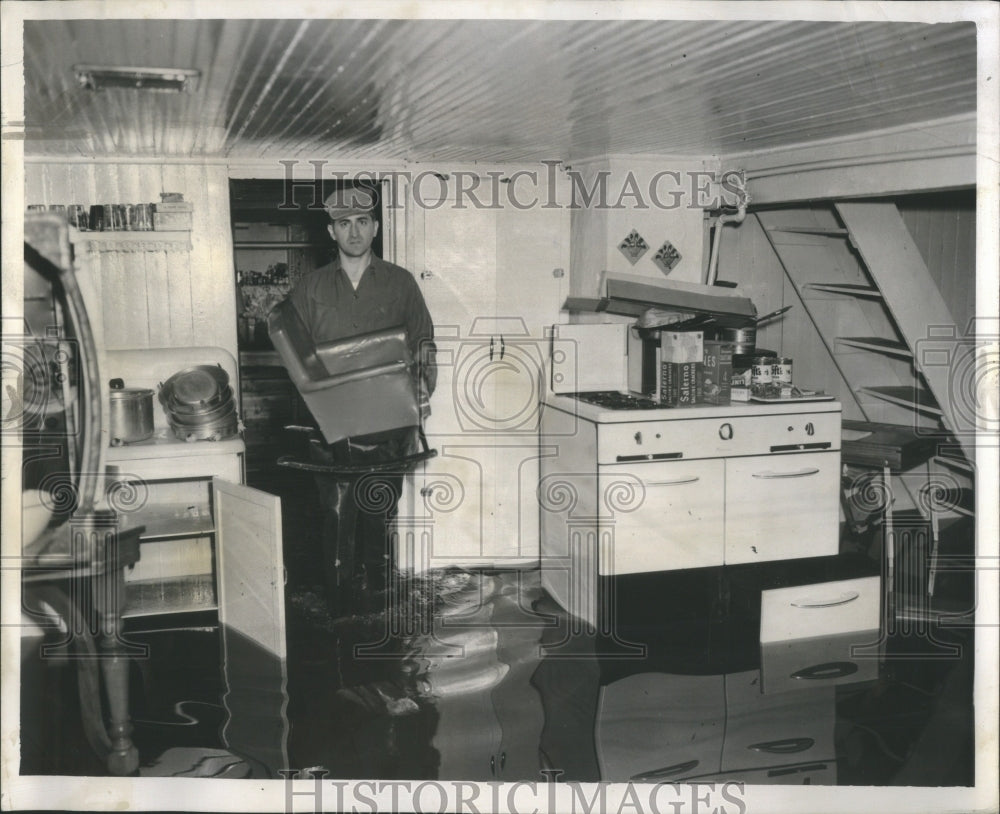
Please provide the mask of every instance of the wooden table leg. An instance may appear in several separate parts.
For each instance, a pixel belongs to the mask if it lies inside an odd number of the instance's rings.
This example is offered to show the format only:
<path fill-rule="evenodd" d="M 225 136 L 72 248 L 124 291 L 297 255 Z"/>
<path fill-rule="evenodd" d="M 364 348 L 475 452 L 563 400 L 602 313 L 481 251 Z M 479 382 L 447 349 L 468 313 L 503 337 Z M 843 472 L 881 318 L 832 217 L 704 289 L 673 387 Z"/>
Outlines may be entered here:
<path fill-rule="evenodd" d="M 129 715 L 129 660 L 121 635 L 122 624 L 121 613 L 125 595 L 124 568 L 116 568 L 99 577 L 105 590 L 94 592 L 101 620 L 100 638 L 98 643 L 101 667 L 107 696 L 110 720 L 108 729 L 111 745 L 107 760 L 109 774 L 122 776 L 135 774 L 138 770 L 139 758 L 138 751 L 131 740 L 132 727 Z"/>

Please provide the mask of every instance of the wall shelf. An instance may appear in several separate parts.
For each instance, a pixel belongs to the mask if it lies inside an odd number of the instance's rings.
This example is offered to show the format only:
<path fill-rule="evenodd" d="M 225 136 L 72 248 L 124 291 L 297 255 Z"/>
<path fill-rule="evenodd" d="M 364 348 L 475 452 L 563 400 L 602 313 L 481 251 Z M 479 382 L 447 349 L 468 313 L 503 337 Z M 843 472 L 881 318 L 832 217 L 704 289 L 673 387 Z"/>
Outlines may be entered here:
<path fill-rule="evenodd" d="M 81 231 L 71 227 L 69 231 L 71 243 L 93 251 L 124 252 L 180 251 L 191 251 L 191 231 Z"/>
<path fill-rule="evenodd" d="M 277 249 L 300 248 L 329 248 L 329 246 L 313 242 L 253 241 L 239 241 L 234 243 L 234 248 L 242 250 L 247 249 Z"/>

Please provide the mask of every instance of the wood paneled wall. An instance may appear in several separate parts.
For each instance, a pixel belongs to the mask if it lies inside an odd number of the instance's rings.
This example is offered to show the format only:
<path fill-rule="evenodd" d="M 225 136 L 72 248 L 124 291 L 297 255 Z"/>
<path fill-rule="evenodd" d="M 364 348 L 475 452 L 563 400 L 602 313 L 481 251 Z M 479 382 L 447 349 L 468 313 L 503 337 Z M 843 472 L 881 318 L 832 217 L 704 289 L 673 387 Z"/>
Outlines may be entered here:
<path fill-rule="evenodd" d="M 25 204 L 54 205 L 158 202 L 161 192 L 180 192 L 194 207 L 194 226 L 190 236 L 190 250 L 116 251 L 80 251 L 79 262 L 100 293 L 100 313 L 91 315 L 108 350 L 163 347 L 218 346 L 237 356 L 235 283 L 229 209 L 228 173 L 225 165 L 96 163 L 80 162 L 31 162 L 26 165 Z M 149 240 L 156 240 L 156 232 L 149 232 Z"/>
<path fill-rule="evenodd" d="M 976 206 L 975 191 L 961 191 L 903 198 L 896 202 L 901 215 L 951 313 L 959 332 L 964 333 L 975 312 L 976 276 Z"/>

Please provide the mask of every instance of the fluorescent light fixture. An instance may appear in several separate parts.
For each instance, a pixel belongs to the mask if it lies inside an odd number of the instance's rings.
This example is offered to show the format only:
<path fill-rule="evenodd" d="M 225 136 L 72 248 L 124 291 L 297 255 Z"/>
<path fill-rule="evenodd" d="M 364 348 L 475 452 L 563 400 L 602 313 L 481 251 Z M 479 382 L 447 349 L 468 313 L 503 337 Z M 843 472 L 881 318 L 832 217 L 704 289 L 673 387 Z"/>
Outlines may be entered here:
<path fill-rule="evenodd" d="M 101 90 L 111 88 L 122 88 L 174 92 L 193 92 L 197 87 L 201 72 L 193 69 L 136 67 L 77 64 L 73 68 L 80 86 L 88 90 Z"/>

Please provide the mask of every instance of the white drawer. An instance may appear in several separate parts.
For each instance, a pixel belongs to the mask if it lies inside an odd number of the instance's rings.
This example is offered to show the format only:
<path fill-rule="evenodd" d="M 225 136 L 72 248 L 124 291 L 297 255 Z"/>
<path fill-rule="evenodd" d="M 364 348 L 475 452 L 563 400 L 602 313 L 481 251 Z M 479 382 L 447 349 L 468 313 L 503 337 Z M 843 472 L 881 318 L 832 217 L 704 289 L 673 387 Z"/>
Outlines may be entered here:
<path fill-rule="evenodd" d="M 727 564 L 749 563 L 797 558 L 836 555 L 839 549 L 839 502 L 840 460 L 839 451 L 746 457 L 727 460 L 725 484 L 726 506 L 725 558 Z"/>
<path fill-rule="evenodd" d="M 821 583 L 762 591 L 760 645 L 793 640 L 833 636 L 843 634 L 880 630 L 881 580 L 879 575 L 854 579 Z"/>
<path fill-rule="evenodd" d="M 724 677 L 720 675 L 690 676 L 656 673 L 638 673 L 608 684 L 600 692 L 595 730 L 595 743 L 602 780 L 608 782 L 675 782 L 694 775 L 711 774 L 720 770 L 725 728 L 725 692 Z"/>
<path fill-rule="evenodd" d="M 831 760 L 835 757 L 834 734 L 836 701 L 834 688 L 825 686 L 811 686 L 812 691 L 777 695 L 762 695 L 758 670 L 725 675 L 727 703 L 727 722 L 722 764 L 722 771 L 754 769 L 811 761 Z"/>
<path fill-rule="evenodd" d="M 598 468 L 598 492 L 608 519 L 601 524 L 609 531 L 602 536 L 602 551 L 599 566 L 599 574 L 616 575 L 723 565 L 724 504 L 722 491 L 724 460 L 701 460 L 604 466 Z"/>
<path fill-rule="evenodd" d="M 620 463 L 632 460 L 661 460 L 793 453 L 807 451 L 839 450 L 841 413 L 834 412 L 723 417 L 704 419 L 678 419 L 598 425 L 598 463 Z"/>
<path fill-rule="evenodd" d="M 876 680 L 879 675 L 879 656 L 882 650 L 879 639 L 880 631 L 876 629 L 866 630 L 808 639 L 795 639 L 772 642 L 761 645 L 761 691 L 768 695 Z"/>

